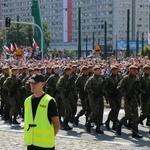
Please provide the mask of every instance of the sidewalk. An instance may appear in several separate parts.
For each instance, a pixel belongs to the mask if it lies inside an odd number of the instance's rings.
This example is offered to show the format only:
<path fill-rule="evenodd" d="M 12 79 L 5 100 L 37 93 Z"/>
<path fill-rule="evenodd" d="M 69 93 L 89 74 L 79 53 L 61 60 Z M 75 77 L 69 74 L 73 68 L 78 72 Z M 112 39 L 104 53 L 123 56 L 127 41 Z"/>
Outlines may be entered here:
<path fill-rule="evenodd" d="M 132 145 L 124 145 L 116 143 L 109 143 L 105 141 L 95 140 L 97 141 L 92 141 L 80 140 L 75 138 L 71 138 L 63 137 L 58 135 L 57 137 L 56 135 L 56 150 L 138 150 L 149 150 L 149 148 L 147 147 L 138 147 L 138 149 L 135 145 L 135 147 Z M 23 132 L 19 132 L 5 131 L 0 131 L 0 150 L 26 150 L 26 147 L 24 146 L 23 139 Z"/>

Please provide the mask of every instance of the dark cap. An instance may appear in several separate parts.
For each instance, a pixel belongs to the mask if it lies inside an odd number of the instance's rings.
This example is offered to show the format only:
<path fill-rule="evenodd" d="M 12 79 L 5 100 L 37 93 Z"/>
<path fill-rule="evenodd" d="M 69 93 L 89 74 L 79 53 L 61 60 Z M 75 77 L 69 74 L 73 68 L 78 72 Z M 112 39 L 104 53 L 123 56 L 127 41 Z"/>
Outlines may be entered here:
<path fill-rule="evenodd" d="M 101 67 L 102 66 L 98 65 L 94 67 L 93 70 L 101 69 Z"/>
<path fill-rule="evenodd" d="M 113 67 L 112 65 L 110 70 L 114 70 L 117 69 L 117 66 L 114 65 Z"/>
<path fill-rule="evenodd" d="M 9 67 L 7 66 L 3 66 L 2 69 L 3 70 L 9 69 Z"/>
<path fill-rule="evenodd" d="M 54 68 L 52 69 L 55 69 L 60 68 L 58 67 L 60 66 L 56 65 L 52 67 Z"/>
<path fill-rule="evenodd" d="M 17 66 L 13 66 L 12 71 L 17 70 L 18 70 Z"/>
<path fill-rule="evenodd" d="M 86 70 L 88 70 L 88 67 L 86 66 L 82 66 L 81 69 L 81 71 Z"/>
<path fill-rule="evenodd" d="M 128 68 L 131 69 L 138 69 L 138 67 L 134 65 L 132 65 Z"/>
<path fill-rule="evenodd" d="M 150 66 L 146 64 L 143 68 L 144 69 L 150 69 Z"/>
<path fill-rule="evenodd" d="M 29 82 L 32 83 L 45 82 L 44 77 L 41 73 L 36 73 L 38 74 L 34 74 L 29 78 Z"/>
<path fill-rule="evenodd" d="M 64 71 L 71 70 L 72 70 L 72 68 L 68 66 L 66 66 L 65 68 L 64 66 Z"/>

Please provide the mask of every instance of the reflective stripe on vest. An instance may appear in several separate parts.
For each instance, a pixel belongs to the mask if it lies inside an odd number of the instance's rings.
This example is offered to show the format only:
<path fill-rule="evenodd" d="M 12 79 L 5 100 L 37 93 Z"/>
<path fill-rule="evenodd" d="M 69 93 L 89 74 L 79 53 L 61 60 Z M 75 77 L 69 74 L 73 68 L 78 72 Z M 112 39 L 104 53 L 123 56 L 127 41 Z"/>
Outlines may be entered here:
<path fill-rule="evenodd" d="M 34 120 L 33 121 L 33 117 L 31 105 L 31 96 L 26 99 L 24 104 L 25 110 L 25 115 L 24 132 L 24 141 L 25 145 L 34 145 L 39 147 L 48 148 L 54 147 L 55 145 L 54 127 L 53 126 L 49 121 L 47 115 L 49 101 L 53 99 L 52 97 L 47 94 L 45 94 L 45 95 L 41 100 L 38 105 L 36 113 Z"/>

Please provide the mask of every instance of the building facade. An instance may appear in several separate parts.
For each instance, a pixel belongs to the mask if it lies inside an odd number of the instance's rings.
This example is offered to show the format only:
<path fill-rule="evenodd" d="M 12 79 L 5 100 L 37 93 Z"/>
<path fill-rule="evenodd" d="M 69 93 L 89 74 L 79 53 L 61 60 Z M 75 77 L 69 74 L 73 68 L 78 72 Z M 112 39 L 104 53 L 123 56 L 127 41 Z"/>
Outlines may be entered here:
<path fill-rule="evenodd" d="M 69 50 L 78 50 L 78 36 L 79 30 L 78 26 L 79 20 L 78 22 L 79 15 L 81 16 L 81 49 L 83 52 L 82 57 L 86 49 L 91 52 L 96 44 L 100 44 L 103 48 L 106 38 L 107 40 L 107 49 L 110 53 L 117 48 L 116 44 L 118 40 L 127 40 L 127 10 L 130 9 L 129 20 L 130 24 L 129 29 L 130 40 L 137 40 L 137 31 L 139 36 L 139 40 L 141 40 L 142 32 L 144 33 L 144 39 L 147 40 L 147 36 L 149 31 L 150 25 L 150 20 L 149 18 L 150 14 L 150 10 L 149 6 L 150 2 L 149 0 L 91 0 L 40 0 L 41 16 L 42 14 L 42 21 L 47 23 L 49 27 L 51 35 L 52 41 L 50 44 L 51 49 L 55 48 L 58 50 L 66 49 Z M 32 21 L 31 10 L 32 0 L 1 0 L 1 9 L 0 19 L 4 20 L 5 17 L 8 16 L 15 20 L 19 14 L 20 21 Z M 81 9 L 81 13 L 79 14 L 79 8 Z M 105 28 L 105 23 L 108 25 Z M 1 25 L 4 26 L 4 24 Z"/>

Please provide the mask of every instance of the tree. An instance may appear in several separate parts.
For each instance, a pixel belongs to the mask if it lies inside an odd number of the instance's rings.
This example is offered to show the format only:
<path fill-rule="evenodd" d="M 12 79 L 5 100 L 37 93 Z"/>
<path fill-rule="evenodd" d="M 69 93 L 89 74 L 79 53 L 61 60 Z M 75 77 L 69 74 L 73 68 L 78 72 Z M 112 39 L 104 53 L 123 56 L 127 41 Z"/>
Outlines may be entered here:
<path fill-rule="evenodd" d="M 143 51 L 143 56 L 148 56 L 150 59 L 150 45 L 145 45 Z M 140 50 L 139 53 L 140 56 L 142 56 L 142 50 Z"/>
<path fill-rule="evenodd" d="M 20 45 L 25 46 L 32 46 L 33 40 L 32 41 L 33 37 L 33 33 L 34 34 L 32 26 L 30 25 L 19 24 L 19 32 L 17 32 L 17 24 L 12 24 L 10 28 L 6 28 L 6 32 L 7 42 L 6 44 L 9 48 L 11 42 L 12 43 L 16 43 L 19 47 Z M 49 47 L 51 40 L 50 33 L 48 27 L 46 23 L 43 23 L 43 28 L 45 29 L 43 29 L 46 46 Z M 1 34 L 3 35 L 0 35 L 0 38 L 4 38 L 1 36 L 4 35 L 4 29 L 3 29 Z"/>

